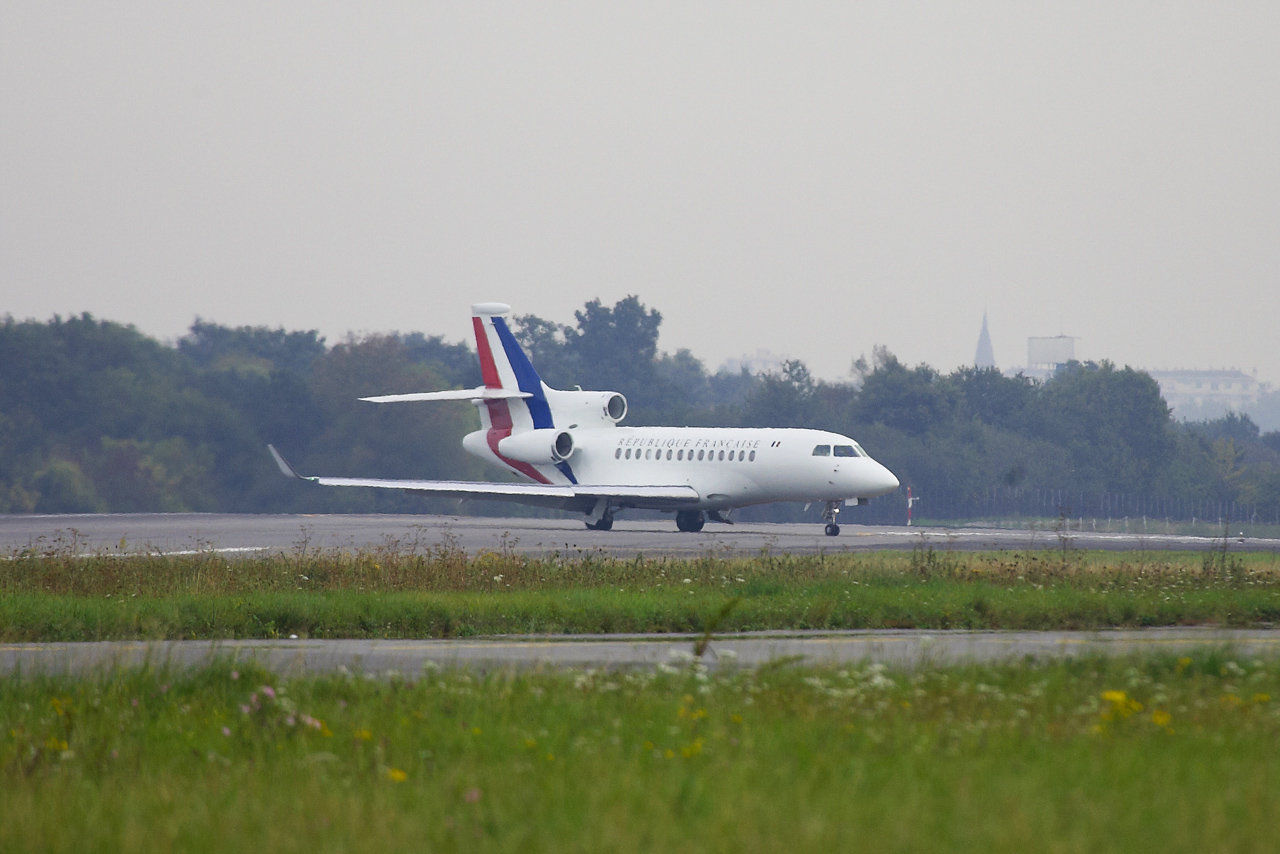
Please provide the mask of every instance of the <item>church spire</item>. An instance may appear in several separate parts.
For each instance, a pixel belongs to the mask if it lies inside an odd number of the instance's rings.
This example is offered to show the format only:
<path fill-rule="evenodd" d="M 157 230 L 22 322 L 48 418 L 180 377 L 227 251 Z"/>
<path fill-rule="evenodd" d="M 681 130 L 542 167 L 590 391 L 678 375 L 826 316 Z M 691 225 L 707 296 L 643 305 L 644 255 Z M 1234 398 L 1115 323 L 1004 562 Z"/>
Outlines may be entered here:
<path fill-rule="evenodd" d="M 980 369 L 996 367 L 992 345 L 988 330 L 987 315 L 984 310 L 982 326 L 975 357 L 975 366 Z"/>

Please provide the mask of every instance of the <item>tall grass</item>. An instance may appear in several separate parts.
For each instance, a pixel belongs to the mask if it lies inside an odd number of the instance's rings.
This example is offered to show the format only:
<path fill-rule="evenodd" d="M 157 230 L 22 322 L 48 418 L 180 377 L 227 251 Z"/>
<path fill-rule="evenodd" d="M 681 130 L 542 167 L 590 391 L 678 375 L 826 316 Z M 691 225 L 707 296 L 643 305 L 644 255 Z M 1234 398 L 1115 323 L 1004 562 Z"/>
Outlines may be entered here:
<path fill-rule="evenodd" d="M 623 560 L 591 552 L 529 556 L 509 550 L 471 556 L 447 542 L 419 550 L 394 547 L 352 552 L 299 550 L 293 554 L 230 558 L 213 552 L 184 555 L 25 553 L 0 563 L 0 639 L 13 641 L 215 637 L 425 637 L 538 632 L 701 631 L 727 600 L 740 600 L 719 630 L 877 628 L 1082 628 L 1216 623 L 1240 627 L 1280 622 L 1280 565 L 1273 554 L 1122 554 L 1073 551 L 1022 553 L 882 552 L 801 556 L 764 553 L 749 557 L 712 553 L 690 560 L 664 558 Z"/>
<path fill-rule="evenodd" d="M 1087 659 L 1036 666 L 924 667 L 901 673 L 875 665 L 845 669 L 682 670 L 476 674 L 426 672 L 388 681 L 339 676 L 281 681 L 266 671 L 228 663 L 186 672 L 124 671 L 91 678 L 0 678 L 0 851 L 384 851 L 403 850 L 548 851 L 1124 851 L 1271 851 L 1280 803 L 1280 765 L 1273 756 L 1280 729 L 1280 672 L 1275 661 L 1235 661 L 1228 651 L 1205 651 L 1185 658 Z"/>

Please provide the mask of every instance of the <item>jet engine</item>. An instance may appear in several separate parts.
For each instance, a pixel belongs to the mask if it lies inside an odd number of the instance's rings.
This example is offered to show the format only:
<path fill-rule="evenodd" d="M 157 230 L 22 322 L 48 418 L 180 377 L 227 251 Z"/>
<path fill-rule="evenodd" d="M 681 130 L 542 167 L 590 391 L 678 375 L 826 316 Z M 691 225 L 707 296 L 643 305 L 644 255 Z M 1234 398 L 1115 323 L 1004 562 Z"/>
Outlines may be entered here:
<path fill-rule="evenodd" d="M 532 464 L 554 464 L 569 458 L 574 450 L 574 440 L 570 432 L 552 428 L 543 428 L 512 435 L 498 441 L 498 453 L 508 458 Z"/>
<path fill-rule="evenodd" d="M 627 413 L 627 400 L 622 394 L 608 391 L 569 391 L 546 389 L 545 393 L 556 422 L 567 424 L 571 427 L 575 425 L 611 426 L 623 420 Z"/>

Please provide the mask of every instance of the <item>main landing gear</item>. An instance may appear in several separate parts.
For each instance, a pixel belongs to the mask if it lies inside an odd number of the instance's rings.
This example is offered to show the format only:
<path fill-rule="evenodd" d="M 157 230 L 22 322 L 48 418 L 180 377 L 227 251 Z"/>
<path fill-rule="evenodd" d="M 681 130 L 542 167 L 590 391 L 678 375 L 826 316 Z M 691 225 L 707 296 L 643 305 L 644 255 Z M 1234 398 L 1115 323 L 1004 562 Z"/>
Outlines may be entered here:
<path fill-rule="evenodd" d="M 682 532 L 700 532 L 703 528 L 706 520 L 702 511 L 694 510 L 683 510 L 676 513 L 676 522 L 678 530 Z"/>
<path fill-rule="evenodd" d="M 606 532 L 611 530 L 613 523 L 613 515 L 612 508 L 604 512 L 596 522 L 586 522 L 586 527 L 590 530 Z"/>
<path fill-rule="evenodd" d="M 841 501 L 826 501 L 822 516 L 826 521 L 825 534 L 831 537 L 838 536 L 840 532 L 840 527 L 836 520 L 840 510 Z"/>

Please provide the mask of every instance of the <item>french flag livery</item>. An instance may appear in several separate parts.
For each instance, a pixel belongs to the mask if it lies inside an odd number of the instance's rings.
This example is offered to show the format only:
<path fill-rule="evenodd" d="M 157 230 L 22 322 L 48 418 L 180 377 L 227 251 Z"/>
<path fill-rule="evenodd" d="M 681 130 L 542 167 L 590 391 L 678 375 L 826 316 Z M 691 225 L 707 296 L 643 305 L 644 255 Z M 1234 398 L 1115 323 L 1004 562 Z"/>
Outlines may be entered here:
<path fill-rule="evenodd" d="M 498 463 L 538 483 L 578 483 L 570 465 L 564 458 L 548 466 L 539 466 L 503 455 L 499 446 L 515 432 L 520 433 L 530 430 L 554 430 L 556 425 L 547 396 L 547 388 L 514 337 L 502 316 L 510 308 L 501 304 L 473 305 L 473 324 L 484 387 L 491 390 L 515 389 L 528 396 L 484 399 L 480 409 L 485 445 Z M 475 440 L 463 447 L 476 454 Z"/>
<path fill-rule="evenodd" d="M 679 530 L 697 533 L 707 521 L 728 523 L 734 508 L 776 501 L 822 502 L 827 535 L 838 535 L 837 513 L 847 500 L 858 504 L 898 488 L 898 480 L 850 438 L 821 430 L 754 428 L 621 427 L 627 411 L 626 397 L 614 391 L 554 390 L 542 381 L 504 319 L 510 308 L 497 302 L 472 305 L 472 320 L 483 385 L 476 388 L 377 396 L 361 399 L 376 404 L 437 401 L 469 401 L 477 407 L 482 428 L 463 437 L 463 449 L 521 478 L 523 482 L 481 482 L 402 480 L 344 477 L 301 477 L 272 446 L 267 446 L 283 474 L 323 485 L 402 489 L 461 499 L 506 500 L 581 513 L 592 530 L 609 531 L 617 511 L 633 507 L 673 513 Z"/>

